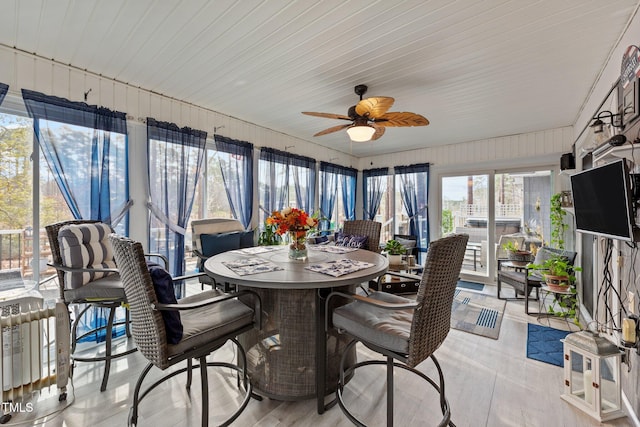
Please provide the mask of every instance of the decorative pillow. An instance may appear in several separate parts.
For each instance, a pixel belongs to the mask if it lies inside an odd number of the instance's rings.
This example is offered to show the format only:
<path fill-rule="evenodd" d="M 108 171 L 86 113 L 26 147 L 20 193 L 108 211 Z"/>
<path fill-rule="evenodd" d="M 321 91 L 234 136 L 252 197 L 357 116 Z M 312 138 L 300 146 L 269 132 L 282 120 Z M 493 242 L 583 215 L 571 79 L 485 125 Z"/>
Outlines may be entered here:
<path fill-rule="evenodd" d="M 113 256 L 112 248 L 108 240 L 108 236 L 112 231 L 109 225 L 102 223 L 91 223 L 87 224 L 76 224 L 63 226 L 59 231 L 58 236 L 63 266 L 78 268 L 116 269 L 116 265 Z M 70 289 L 76 289 L 88 283 L 115 273 L 103 272 L 65 272 L 65 288 Z"/>
<path fill-rule="evenodd" d="M 350 235 L 346 235 L 341 232 L 338 232 L 335 239 L 335 246 L 345 246 L 349 247 L 362 248 L 366 243 L 368 239 L 368 236 Z"/>
<path fill-rule="evenodd" d="M 398 237 L 394 240 L 397 240 L 409 253 L 411 249 L 412 249 L 416 247 L 417 240 L 407 239 L 406 239 Z"/>
<path fill-rule="evenodd" d="M 201 234 L 200 236 L 202 247 L 202 252 L 204 256 L 211 256 L 231 250 L 239 249 L 241 240 L 240 232 L 229 232 L 231 233 Z"/>
<path fill-rule="evenodd" d="M 329 238 L 328 236 L 324 236 L 320 235 L 322 236 L 317 236 L 313 239 L 315 239 L 315 244 L 326 244 L 329 242 Z"/>
<path fill-rule="evenodd" d="M 147 264 L 154 287 L 156 296 L 159 303 L 170 304 L 177 304 L 177 300 L 175 296 L 173 281 L 171 275 L 161 266 L 152 262 L 147 262 Z M 162 310 L 160 312 L 163 318 L 166 334 L 168 344 L 175 344 L 179 343 L 183 335 L 183 326 L 181 322 L 179 311 L 172 311 Z"/>

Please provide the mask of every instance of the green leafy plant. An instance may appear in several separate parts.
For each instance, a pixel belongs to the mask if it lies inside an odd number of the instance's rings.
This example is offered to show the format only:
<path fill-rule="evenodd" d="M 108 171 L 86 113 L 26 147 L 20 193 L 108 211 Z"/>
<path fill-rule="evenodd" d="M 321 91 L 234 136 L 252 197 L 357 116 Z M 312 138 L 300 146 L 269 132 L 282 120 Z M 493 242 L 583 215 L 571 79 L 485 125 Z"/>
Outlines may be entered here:
<path fill-rule="evenodd" d="M 551 197 L 550 204 L 551 239 L 549 244 L 553 247 L 556 247 L 560 249 L 564 249 L 564 235 L 569 225 L 564 220 L 566 213 L 562 208 L 562 193 L 556 193 Z"/>
<path fill-rule="evenodd" d="M 582 327 L 579 320 L 579 308 L 575 284 L 576 278 L 574 273 L 582 270 L 580 267 L 574 266 L 562 255 L 556 254 L 547 259 L 541 264 L 528 264 L 529 274 L 538 271 L 542 273 L 546 280 L 553 280 L 557 286 L 566 286 L 566 290 L 569 294 L 561 293 L 554 293 L 554 302 L 548 307 L 547 312 L 554 316 L 572 319 L 577 326 Z M 549 276 L 554 276 L 554 278 L 550 279 Z"/>
<path fill-rule="evenodd" d="M 449 209 L 443 209 L 442 214 L 442 234 L 445 235 L 454 231 L 454 223 L 453 214 L 451 210 Z"/>
<path fill-rule="evenodd" d="M 277 228 L 277 224 L 269 225 L 265 223 L 264 229 L 259 235 L 258 241 L 258 245 L 262 246 L 277 245 L 282 244 L 282 237 L 276 233 Z"/>
<path fill-rule="evenodd" d="M 547 275 L 562 277 L 567 277 L 567 284 L 574 284 L 576 279 L 574 272 L 581 271 L 583 270 L 579 267 L 575 266 L 568 262 L 567 258 L 561 255 L 555 254 L 546 260 L 541 264 L 529 264 L 529 269 L 537 270 Z"/>
<path fill-rule="evenodd" d="M 508 252 L 517 252 L 521 250 L 517 244 L 513 241 L 509 240 L 511 241 L 508 241 L 502 245 L 503 249 Z"/>
<path fill-rule="evenodd" d="M 393 255 L 401 255 L 405 253 L 406 249 L 399 241 L 392 239 L 388 241 L 387 242 L 384 248 L 384 249 L 388 254 Z"/>

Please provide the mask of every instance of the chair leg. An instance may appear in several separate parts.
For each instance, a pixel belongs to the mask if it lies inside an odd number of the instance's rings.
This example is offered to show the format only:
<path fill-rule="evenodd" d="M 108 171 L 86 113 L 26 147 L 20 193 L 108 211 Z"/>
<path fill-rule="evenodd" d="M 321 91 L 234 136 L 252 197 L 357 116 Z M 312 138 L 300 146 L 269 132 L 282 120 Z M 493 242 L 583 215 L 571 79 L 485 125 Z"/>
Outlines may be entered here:
<path fill-rule="evenodd" d="M 190 390 L 192 382 L 192 359 L 190 358 L 188 359 L 187 360 L 187 380 L 186 387 L 187 393 L 190 397 Z"/>
<path fill-rule="evenodd" d="M 80 320 L 84 315 L 92 306 L 88 303 L 85 308 L 80 312 L 75 320 L 74 320 L 72 329 L 71 342 L 71 351 L 72 355 L 75 352 L 77 340 L 77 330 Z"/>
<path fill-rule="evenodd" d="M 135 425 L 137 424 L 140 390 L 144 379 L 154 365 L 149 362 L 140 375 L 136 384 L 134 392 L 133 401 L 132 413 L 130 417 L 129 424 L 131 425 Z"/>
<path fill-rule="evenodd" d="M 202 403 L 202 427 L 208 427 L 209 410 L 208 406 L 209 402 L 208 393 L 208 381 L 207 366 L 206 355 L 201 357 L 200 358 L 201 383 Z"/>
<path fill-rule="evenodd" d="M 112 350 L 112 333 L 113 325 L 115 314 L 115 307 L 109 307 L 109 313 L 108 322 L 106 330 L 105 351 L 105 366 L 102 383 L 100 388 L 101 392 L 105 391 L 107 386 L 110 369 Z"/>
<path fill-rule="evenodd" d="M 448 425 L 451 427 L 455 427 L 455 425 L 450 419 L 450 408 L 448 407 L 448 403 L 446 399 L 444 374 L 438 361 L 432 353 L 430 357 L 431 358 L 437 370 L 439 378 L 439 383 L 440 403 L 442 414 L 445 415 L 445 421 L 448 416 Z"/>
<path fill-rule="evenodd" d="M 394 377 L 393 369 L 394 365 L 393 358 L 387 357 L 387 427 L 393 427 L 394 409 L 394 386 L 393 375 Z"/>

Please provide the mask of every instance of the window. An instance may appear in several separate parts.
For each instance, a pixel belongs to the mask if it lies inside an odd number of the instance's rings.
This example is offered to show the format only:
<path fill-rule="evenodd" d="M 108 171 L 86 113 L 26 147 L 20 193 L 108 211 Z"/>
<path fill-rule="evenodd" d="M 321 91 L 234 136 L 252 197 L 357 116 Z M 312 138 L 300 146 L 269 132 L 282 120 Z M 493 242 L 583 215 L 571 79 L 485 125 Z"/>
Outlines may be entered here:
<path fill-rule="evenodd" d="M 336 230 L 340 228 L 346 219 L 352 220 L 355 219 L 355 194 L 356 188 L 357 170 L 325 162 L 320 162 L 320 216 L 327 219 L 321 223 L 321 228 L 325 230 Z"/>
<path fill-rule="evenodd" d="M 315 160 L 307 157 L 295 155 L 270 148 L 262 147 L 260 152 L 259 169 L 259 185 L 258 189 L 260 204 L 260 227 L 263 227 L 266 218 L 274 211 L 282 210 L 285 206 L 296 207 L 311 213 L 315 211 L 315 189 L 316 185 L 315 170 Z"/>

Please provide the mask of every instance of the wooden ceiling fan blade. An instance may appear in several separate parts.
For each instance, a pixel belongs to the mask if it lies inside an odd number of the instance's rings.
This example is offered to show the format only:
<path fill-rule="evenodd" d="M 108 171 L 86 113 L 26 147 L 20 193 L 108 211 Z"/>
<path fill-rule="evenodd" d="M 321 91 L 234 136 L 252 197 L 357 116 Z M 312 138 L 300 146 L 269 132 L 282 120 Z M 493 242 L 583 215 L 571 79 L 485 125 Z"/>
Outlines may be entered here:
<path fill-rule="evenodd" d="M 394 98 L 388 97 L 372 97 L 361 100 L 355 107 L 355 110 L 358 115 L 367 117 L 373 119 L 378 118 L 385 114 L 388 110 L 392 106 L 394 102 Z"/>
<path fill-rule="evenodd" d="M 329 128 L 319 132 L 313 135 L 314 137 L 316 136 L 320 136 L 331 133 L 339 131 L 347 128 L 353 125 L 349 124 L 346 124 L 344 125 L 340 125 Z"/>
<path fill-rule="evenodd" d="M 343 115 L 331 113 L 311 112 L 302 112 L 302 114 L 318 117 L 336 119 L 347 120 L 351 121 L 353 119 L 349 117 L 344 115 Z"/>
<path fill-rule="evenodd" d="M 372 126 L 376 129 L 375 133 L 372 135 L 371 140 L 376 140 L 382 136 L 385 132 L 385 128 L 380 126 L 374 126 L 376 125 Z"/>
<path fill-rule="evenodd" d="M 423 116 L 415 113 L 407 112 L 390 112 L 379 117 L 374 121 L 377 126 L 392 127 L 402 127 L 425 126 L 429 124 L 429 120 Z"/>

